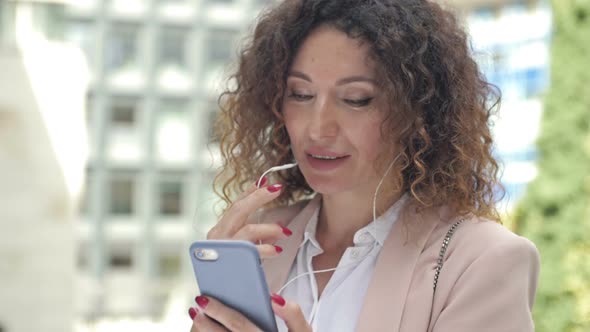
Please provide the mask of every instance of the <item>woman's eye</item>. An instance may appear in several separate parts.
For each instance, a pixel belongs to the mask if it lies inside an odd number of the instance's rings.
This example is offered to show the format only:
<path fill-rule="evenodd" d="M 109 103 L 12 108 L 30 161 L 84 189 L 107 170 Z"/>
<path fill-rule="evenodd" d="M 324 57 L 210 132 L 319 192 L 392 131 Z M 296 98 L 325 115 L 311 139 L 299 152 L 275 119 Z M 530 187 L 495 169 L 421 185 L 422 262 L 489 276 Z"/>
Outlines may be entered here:
<path fill-rule="evenodd" d="M 345 99 L 345 102 L 354 107 L 363 107 L 369 105 L 370 103 L 373 99 L 373 97 L 368 97 L 370 98 L 358 99 Z"/>
<path fill-rule="evenodd" d="M 307 101 L 309 100 L 314 97 L 312 95 L 302 94 L 304 93 L 291 92 L 289 96 L 291 98 L 297 101 Z"/>

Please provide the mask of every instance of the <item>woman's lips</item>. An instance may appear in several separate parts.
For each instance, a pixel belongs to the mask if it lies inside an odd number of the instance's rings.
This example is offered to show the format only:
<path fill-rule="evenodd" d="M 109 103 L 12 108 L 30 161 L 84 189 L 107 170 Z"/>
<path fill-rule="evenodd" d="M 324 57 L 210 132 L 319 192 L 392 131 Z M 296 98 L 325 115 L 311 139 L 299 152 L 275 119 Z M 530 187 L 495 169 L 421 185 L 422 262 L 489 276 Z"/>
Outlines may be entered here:
<path fill-rule="evenodd" d="M 310 154 L 306 154 L 307 160 L 310 166 L 314 169 L 320 171 L 328 171 L 333 170 L 341 166 L 348 161 L 350 155 L 320 154 Z"/>

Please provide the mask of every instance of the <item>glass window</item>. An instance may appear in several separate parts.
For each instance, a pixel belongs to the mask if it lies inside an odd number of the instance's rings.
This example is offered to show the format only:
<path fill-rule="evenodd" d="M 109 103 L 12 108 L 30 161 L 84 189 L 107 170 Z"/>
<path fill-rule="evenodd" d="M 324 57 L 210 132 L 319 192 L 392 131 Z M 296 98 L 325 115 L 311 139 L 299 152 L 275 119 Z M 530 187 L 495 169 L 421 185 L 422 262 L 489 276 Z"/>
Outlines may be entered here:
<path fill-rule="evenodd" d="M 110 254 L 109 261 L 109 267 L 112 269 L 131 269 L 133 264 L 133 262 L 132 255 L 130 251 L 115 251 Z"/>
<path fill-rule="evenodd" d="M 133 174 L 126 173 L 112 174 L 109 184 L 109 197 L 107 198 L 109 203 L 109 211 L 111 215 L 130 215 L 134 214 L 136 209 L 135 202 L 136 180 Z"/>
<path fill-rule="evenodd" d="M 189 33 L 191 31 L 187 28 L 166 26 L 168 27 L 162 27 L 159 33 L 158 50 L 157 58 L 158 66 L 157 78 L 159 87 L 163 90 L 177 92 L 189 93 L 193 86 L 193 79 L 190 70 L 189 57 L 188 53 L 189 47 Z"/>
<path fill-rule="evenodd" d="M 111 122 L 113 126 L 120 127 L 132 127 L 136 125 L 137 119 L 138 98 L 122 97 L 118 97 L 112 99 L 111 106 Z"/>
<path fill-rule="evenodd" d="M 108 71 L 114 71 L 130 69 L 138 66 L 139 42 L 139 26 L 135 24 L 121 23 L 117 23 L 112 25 L 108 35 L 106 49 L 106 66 Z"/>
<path fill-rule="evenodd" d="M 96 38 L 94 21 L 89 20 L 75 20 L 67 23 L 65 30 L 65 40 L 79 47 L 84 53 L 91 70 L 91 72 L 95 72 L 95 62 Z"/>
<path fill-rule="evenodd" d="M 479 6 L 469 13 L 469 17 L 474 17 L 481 20 L 491 20 L 495 19 L 497 15 L 497 11 L 494 7 L 490 6 Z"/>
<path fill-rule="evenodd" d="M 236 30 L 224 29 L 215 29 L 211 30 L 207 41 L 207 60 L 208 64 L 219 65 L 226 65 L 234 55 L 235 51 L 235 41 L 237 34 Z"/>
<path fill-rule="evenodd" d="M 163 27 L 160 32 L 159 41 L 159 65 L 162 67 L 173 67 L 176 69 L 182 69 L 186 70 L 187 66 L 186 55 L 186 49 L 188 30 L 184 28 L 172 27 Z"/>
<path fill-rule="evenodd" d="M 183 214 L 183 184 L 182 179 L 163 179 L 159 181 L 158 189 L 159 201 L 159 211 L 160 215 L 167 216 L 177 216 Z"/>
<path fill-rule="evenodd" d="M 161 254 L 159 258 L 159 273 L 161 277 L 166 278 L 170 278 L 175 277 L 179 275 L 181 270 L 181 258 L 179 255 L 167 254 Z"/>
<path fill-rule="evenodd" d="M 155 134 L 154 136 L 156 152 L 159 160 L 165 162 L 184 162 L 189 161 L 192 156 L 192 145 L 191 114 L 188 110 L 188 101 L 181 99 L 166 99 L 161 101 L 156 115 Z"/>
<path fill-rule="evenodd" d="M 105 151 L 109 158 L 113 160 L 134 162 L 141 161 L 145 156 L 145 146 L 142 134 L 143 125 L 140 124 L 142 113 L 140 112 L 141 106 L 139 98 L 131 97 L 113 97 L 109 104 L 109 120 L 107 124 L 106 150 Z"/>

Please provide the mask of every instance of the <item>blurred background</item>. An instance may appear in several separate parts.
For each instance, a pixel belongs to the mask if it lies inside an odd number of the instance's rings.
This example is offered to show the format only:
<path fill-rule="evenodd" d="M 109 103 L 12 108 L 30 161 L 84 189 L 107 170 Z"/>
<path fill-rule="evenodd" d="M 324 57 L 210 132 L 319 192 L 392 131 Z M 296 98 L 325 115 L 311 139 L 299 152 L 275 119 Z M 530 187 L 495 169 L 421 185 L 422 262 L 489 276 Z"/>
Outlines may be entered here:
<path fill-rule="evenodd" d="M 217 111 L 216 101 L 242 41 L 260 11 L 272 0 L 0 0 L 0 332 L 41 331 L 57 332 L 116 331 L 188 331 L 190 325 L 187 310 L 197 292 L 188 255 L 189 243 L 202 237 L 216 220 L 211 183 L 219 162 L 215 141 L 210 136 L 210 126 Z M 493 124 L 497 155 L 504 165 L 502 178 L 507 194 L 500 204 L 506 226 L 534 241 L 541 251 L 543 266 L 535 313 L 537 331 L 590 331 L 590 75 L 590 0 L 446 0 L 444 4 L 457 12 L 471 36 L 474 54 L 489 80 L 502 88 L 502 107 Z"/>

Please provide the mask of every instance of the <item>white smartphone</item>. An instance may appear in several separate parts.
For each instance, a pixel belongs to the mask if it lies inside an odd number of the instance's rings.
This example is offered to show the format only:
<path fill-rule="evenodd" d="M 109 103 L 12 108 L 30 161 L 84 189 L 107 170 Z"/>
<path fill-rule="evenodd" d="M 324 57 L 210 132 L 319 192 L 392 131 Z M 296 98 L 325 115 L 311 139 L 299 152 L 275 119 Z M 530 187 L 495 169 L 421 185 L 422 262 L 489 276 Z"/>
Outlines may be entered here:
<path fill-rule="evenodd" d="M 194 242 L 190 247 L 190 255 L 197 282 L 201 295 L 210 296 L 241 313 L 264 331 L 273 332 L 278 332 L 275 316 L 271 306 L 269 290 L 256 246 L 248 241 L 224 240 L 206 240 Z"/>

